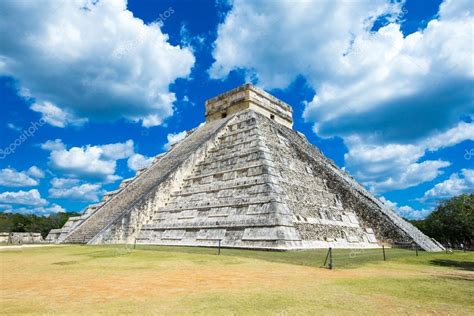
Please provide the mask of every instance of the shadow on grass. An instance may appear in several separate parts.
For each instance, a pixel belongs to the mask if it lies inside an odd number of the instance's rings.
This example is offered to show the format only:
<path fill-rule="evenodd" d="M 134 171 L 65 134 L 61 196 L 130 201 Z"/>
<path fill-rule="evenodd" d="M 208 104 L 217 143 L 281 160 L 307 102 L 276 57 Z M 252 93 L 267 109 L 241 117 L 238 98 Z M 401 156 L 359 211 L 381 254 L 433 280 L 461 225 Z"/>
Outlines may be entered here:
<path fill-rule="evenodd" d="M 61 265 L 59 266 L 67 265 L 71 265 L 79 263 L 79 261 L 63 261 L 59 262 L 55 262 L 51 264 L 56 265 Z"/>
<path fill-rule="evenodd" d="M 462 261 L 443 259 L 436 259 L 430 261 L 431 264 L 446 267 L 451 267 L 463 270 L 472 271 L 474 271 L 474 262 L 470 261 Z"/>

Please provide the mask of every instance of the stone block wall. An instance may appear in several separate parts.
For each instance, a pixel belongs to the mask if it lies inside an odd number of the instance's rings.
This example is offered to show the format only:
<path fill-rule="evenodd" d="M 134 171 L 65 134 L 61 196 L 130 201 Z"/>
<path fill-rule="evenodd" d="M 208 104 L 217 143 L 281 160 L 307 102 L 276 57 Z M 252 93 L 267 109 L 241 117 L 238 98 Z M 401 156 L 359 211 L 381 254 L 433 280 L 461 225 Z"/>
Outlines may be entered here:
<path fill-rule="evenodd" d="M 43 238 L 40 233 L 30 232 L 13 232 L 9 233 L 7 232 L 3 232 L 1 233 L 0 234 L 0 243 L 19 244 L 31 244 L 44 243 L 45 241 Z"/>

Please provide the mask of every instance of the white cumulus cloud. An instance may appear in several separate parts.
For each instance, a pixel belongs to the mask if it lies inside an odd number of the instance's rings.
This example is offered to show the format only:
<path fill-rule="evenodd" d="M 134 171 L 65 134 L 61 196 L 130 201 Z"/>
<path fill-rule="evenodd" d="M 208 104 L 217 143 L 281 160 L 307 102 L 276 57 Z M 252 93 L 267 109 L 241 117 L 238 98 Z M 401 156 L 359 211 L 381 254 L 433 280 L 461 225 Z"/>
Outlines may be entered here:
<path fill-rule="evenodd" d="M 50 102 L 46 101 L 42 103 L 35 103 L 30 107 L 33 111 L 41 113 L 43 118 L 45 122 L 53 126 L 60 127 L 62 128 L 68 125 L 81 125 L 87 122 L 87 119 L 83 118 L 77 118 L 73 115 L 65 110 L 63 110 Z"/>
<path fill-rule="evenodd" d="M 132 140 L 128 140 L 124 143 L 120 143 L 110 144 L 100 146 L 101 149 L 103 153 L 102 154 L 104 158 L 113 160 L 117 160 L 126 158 L 132 156 L 134 153 L 134 143 Z"/>
<path fill-rule="evenodd" d="M 399 6 L 389 4 L 385 1 L 317 1 L 261 1 L 233 0 L 233 7 L 219 27 L 213 55 L 216 61 L 209 70 L 212 78 L 226 77 L 231 70 L 244 68 L 250 77 L 256 77 L 262 86 L 284 88 L 301 74 L 311 78 L 330 74 L 334 69 L 334 53 L 345 53 L 354 36 L 365 33 L 378 16 L 384 14 L 393 14 L 399 11 Z"/>
<path fill-rule="evenodd" d="M 146 24 L 128 11 L 126 0 L 76 0 L 66 1 L 48 0 L 40 1 L 28 0 L 22 1 L 6 0 L 0 2 L 0 29 L 2 36 L 0 47 L 0 75 L 13 77 L 18 80 L 21 95 L 36 100 L 31 109 L 42 113 L 49 124 L 60 127 L 70 124 L 82 124 L 87 119 L 112 120 L 124 117 L 133 121 L 141 121 L 143 126 L 159 125 L 167 117 L 173 114 L 172 104 L 177 99 L 168 87 L 178 78 L 184 78 L 189 75 L 195 59 L 191 49 L 171 45 L 166 34 L 162 33 L 159 23 Z"/>
<path fill-rule="evenodd" d="M 27 172 L 28 174 L 29 175 L 36 178 L 44 178 L 45 175 L 43 171 L 36 166 L 33 166 L 29 168 Z"/>
<path fill-rule="evenodd" d="M 56 139 L 54 140 L 49 140 L 44 143 L 40 145 L 41 148 L 48 151 L 57 151 L 65 149 L 65 145 L 63 143 L 61 139 Z"/>
<path fill-rule="evenodd" d="M 437 200 L 450 198 L 460 194 L 474 191 L 474 169 L 462 169 L 460 174 L 454 173 L 446 180 L 442 182 L 437 184 L 432 188 L 424 193 L 422 200 Z"/>
<path fill-rule="evenodd" d="M 372 191 L 379 192 L 383 192 L 398 189 L 403 189 L 415 186 L 421 183 L 431 181 L 443 173 L 441 169 L 450 166 L 449 161 L 437 160 L 427 160 L 420 162 L 419 161 L 425 154 L 426 150 L 425 146 L 415 144 L 407 145 L 396 144 L 374 145 L 366 142 L 357 137 L 351 137 L 346 141 L 349 148 L 349 152 L 345 154 L 346 168 L 360 181 Z"/>
<path fill-rule="evenodd" d="M 434 209 L 426 209 L 424 208 L 420 210 L 417 210 L 410 206 L 406 205 L 399 207 L 397 203 L 391 201 L 384 198 L 385 197 L 380 197 L 379 199 L 386 205 L 395 211 L 400 215 L 405 218 L 411 220 L 420 220 L 425 218 L 434 211 L 432 210 Z"/>
<path fill-rule="evenodd" d="M 441 160 L 425 160 L 420 162 L 427 152 L 431 152 L 454 145 L 467 140 L 474 140 L 474 123 L 459 122 L 461 123 L 446 131 L 410 144 L 399 144 L 395 143 L 375 144 L 369 139 L 362 139 L 358 136 L 346 137 L 345 141 L 348 146 L 349 151 L 345 155 L 346 166 L 348 171 L 352 172 L 355 177 L 373 191 L 382 192 L 397 189 L 402 189 L 415 186 L 421 183 L 431 181 L 443 173 L 442 169 L 451 166 L 449 162 Z"/>
<path fill-rule="evenodd" d="M 49 164 L 53 170 L 57 171 L 70 178 L 76 179 L 100 181 L 104 183 L 113 182 L 122 178 L 116 174 L 118 160 L 127 159 L 127 164 L 130 169 L 135 170 L 148 166 L 153 161 L 153 157 L 147 157 L 135 152 L 134 147 L 134 143 L 131 139 L 122 143 L 118 143 L 99 145 L 90 145 L 69 148 L 59 139 L 54 140 L 50 140 L 40 145 L 42 149 L 50 151 Z M 94 185 L 84 185 L 82 189 L 94 190 L 98 192 Z M 89 200 L 93 199 L 88 197 Z"/>
<path fill-rule="evenodd" d="M 398 213 L 403 217 L 412 220 L 419 220 L 424 219 L 433 212 L 433 209 L 426 209 L 424 208 L 420 210 L 413 209 L 412 207 L 408 206 L 403 206 L 398 208 Z"/>
<path fill-rule="evenodd" d="M 149 166 L 153 162 L 154 158 L 155 157 L 147 157 L 143 155 L 139 154 L 134 154 L 128 159 L 127 164 L 130 169 L 135 171 Z"/>
<path fill-rule="evenodd" d="M 22 207 L 9 210 L 9 212 L 14 213 L 28 214 L 43 215 L 50 216 L 48 215 L 59 213 L 63 213 L 67 211 L 61 206 L 57 204 L 52 204 L 51 206 L 47 207 Z"/>
<path fill-rule="evenodd" d="M 90 145 L 79 147 L 73 147 L 68 149 L 58 138 L 54 141 L 48 141 L 40 146 L 43 148 L 50 151 L 49 162 L 50 166 L 54 169 L 61 172 L 70 177 L 83 178 L 87 178 L 99 180 L 106 182 L 112 182 L 121 178 L 115 174 L 116 170 L 116 160 L 128 158 L 134 154 L 134 144 L 131 139 L 123 143 L 119 143 L 94 146 Z"/>
<path fill-rule="evenodd" d="M 179 142 L 184 139 L 187 135 L 187 132 L 185 131 L 181 131 L 183 132 L 175 133 L 169 133 L 167 136 L 167 142 L 164 146 L 164 147 L 166 150 L 170 150 L 173 145 Z"/>
<path fill-rule="evenodd" d="M 41 198 L 40 192 L 36 189 L 31 190 L 27 191 L 7 192 L 0 193 L 0 203 L 9 204 L 23 205 L 34 206 L 43 206 L 49 204 L 45 199 Z"/>
<path fill-rule="evenodd" d="M 44 177 L 44 173 L 36 166 L 32 166 L 26 171 L 18 171 L 12 168 L 6 168 L 0 170 L 0 186 L 13 187 L 18 187 L 37 186 L 39 183 L 39 179 Z"/>
<path fill-rule="evenodd" d="M 52 178 L 51 183 L 52 187 L 48 190 L 49 197 L 53 198 L 62 199 L 66 199 L 80 201 L 94 202 L 99 200 L 99 196 L 105 192 L 101 188 L 100 184 L 85 183 L 77 179 L 57 178 Z"/>
<path fill-rule="evenodd" d="M 383 1 L 256 1 L 236 0 L 224 23 L 219 26 L 213 55 L 216 60 L 209 72 L 213 78 L 223 78 L 233 69 L 245 69 L 249 76 L 268 88 L 284 88 L 299 76 L 304 76 L 316 93 L 314 99 L 307 103 L 304 118 L 315 123 L 315 132 L 324 137 L 358 135 L 376 135 L 384 140 L 401 141 L 428 136 L 435 130 L 446 130 L 458 122 L 460 115 L 467 115 L 472 111 L 474 75 L 472 32 L 473 18 L 470 1 L 449 1 L 441 6 L 438 18 L 429 22 L 426 28 L 406 36 L 401 32 L 398 20 L 401 16 L 400 3 Z M 380 16 L 388 16 L 390 23 L 372 32 L 373 22 Z M 407 124 L 410 128 L 400 128 L 400 123 Z"/>

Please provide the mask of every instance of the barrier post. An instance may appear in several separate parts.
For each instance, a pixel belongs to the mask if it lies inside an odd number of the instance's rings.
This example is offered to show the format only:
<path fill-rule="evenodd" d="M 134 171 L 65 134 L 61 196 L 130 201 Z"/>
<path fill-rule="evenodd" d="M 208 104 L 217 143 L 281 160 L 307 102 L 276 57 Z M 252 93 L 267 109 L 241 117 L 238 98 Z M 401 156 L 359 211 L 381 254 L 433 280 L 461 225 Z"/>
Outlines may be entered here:
<path fill-rule="evenodd" d="M 326 267 L 326 266 L 328 262 L 329 259 L 329 263 L 328 268 L 331 269 L 332 269 L 332 249 L 333 248 L 329 247 L 324 263 L 322 267 Z"/>
<path fill-rule="evenodd" d="M 329 269 L 332 269 L 333 268 L 332 253 L 332 249 L 330 246 L 329 251 Z"/>

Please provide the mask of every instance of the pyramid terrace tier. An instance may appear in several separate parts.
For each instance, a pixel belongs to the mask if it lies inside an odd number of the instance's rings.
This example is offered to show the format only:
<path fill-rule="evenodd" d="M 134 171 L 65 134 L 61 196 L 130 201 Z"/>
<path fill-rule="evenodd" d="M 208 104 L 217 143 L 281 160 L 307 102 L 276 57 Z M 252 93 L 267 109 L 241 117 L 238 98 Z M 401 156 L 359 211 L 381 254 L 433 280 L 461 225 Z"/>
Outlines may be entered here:
<path fill-rule="evenodd" d="M 214 227 L 255 226 L 280 225 L 292 226 L 295 225 L 306 225 L 310 227 L 318 227 L 326 226 L 357 229 L 361 228 L 358 220 L 346 215 L 339 220 L 311 217 L 295 216 L 283 207 L 272 205 L 276 201 L 272 201 L 265 203 L 251 204 L 236 206 L 230 206 L 214 208 L 184 210 L 179 212 L 165 213 L 160 213 L 155 216 L 153 220 L 147 227 L 152 228 L 159 228 L 184 227 L 188 228 L 205 227 Z M 315 233 L 320 229 L 313 229 Z"/>
<path fill-rule="evenodd" d="M 194 185 L 189 180 L 180 188 L 182 189 L 176 191 L 171 194 L 171 197 L 176 196 L 188 196 L 194 194 L 204 193 L 211 192 L 215 192 L 223 190 L 232 190 L 236 189 L 249 187 L 255 185 L 268 184 L 272 183 L 272 176 L 265 174 L 259 175 L 242 178 L 230 178 L 230 176 L 224 177 L 223 172 L 221 175 L 215 174 L 213 183 L 206 183 Z"/>

